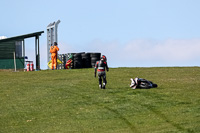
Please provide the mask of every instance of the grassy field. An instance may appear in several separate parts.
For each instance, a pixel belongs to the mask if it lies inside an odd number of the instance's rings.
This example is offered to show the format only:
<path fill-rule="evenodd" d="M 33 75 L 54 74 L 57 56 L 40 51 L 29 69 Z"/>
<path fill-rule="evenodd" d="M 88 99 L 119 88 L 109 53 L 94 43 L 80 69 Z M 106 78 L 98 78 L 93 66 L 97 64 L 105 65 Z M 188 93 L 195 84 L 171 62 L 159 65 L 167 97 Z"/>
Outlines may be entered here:
<path fill-rule="evenodd" d="M 166 67 L 164 68 L 111 68 L 107 75 L 108 84 L 107 89 L 103 90 L 98 88 L 98 78 L 94 78 L 94 69 L 88 69 L 54 70 L 55 71 L 47 70 L 31 72 L 0 72 L 0 133 L 65 133 L 70 132 L 113 133 L 128 133 L 132 132 L 137 133 L 196 133 L 200 132 L 200 67 Z M 140 89 L 132 90 L 129 86 L 131 77 L 133 78 L 138 77 L 150 80 L 159 85 L 158 88 L 148 89 Z"/>

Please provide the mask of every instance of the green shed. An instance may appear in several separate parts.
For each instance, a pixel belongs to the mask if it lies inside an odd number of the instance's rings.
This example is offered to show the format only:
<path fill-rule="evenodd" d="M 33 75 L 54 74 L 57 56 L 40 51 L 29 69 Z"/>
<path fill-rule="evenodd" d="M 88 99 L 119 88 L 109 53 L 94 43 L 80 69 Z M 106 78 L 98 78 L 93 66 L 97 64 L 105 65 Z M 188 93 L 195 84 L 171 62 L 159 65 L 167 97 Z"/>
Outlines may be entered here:
<path fill-rule="evenodd" d="M 35 46 L 36 66 L 36 70 L 40 70 L 40 62 L 39 45 L 39 35 L 40 37 L 43 32 L 44 34 L 44 31 L 39 31 L 41 32 L 38 32 L 22 35 L 9 38 L 1 39 L 0 42 L 0 69 L 15 69 L 16 66 L 16 69 L 24 69 L 25 61 L 25 39 L 28 38 L 35 37 Z"/>

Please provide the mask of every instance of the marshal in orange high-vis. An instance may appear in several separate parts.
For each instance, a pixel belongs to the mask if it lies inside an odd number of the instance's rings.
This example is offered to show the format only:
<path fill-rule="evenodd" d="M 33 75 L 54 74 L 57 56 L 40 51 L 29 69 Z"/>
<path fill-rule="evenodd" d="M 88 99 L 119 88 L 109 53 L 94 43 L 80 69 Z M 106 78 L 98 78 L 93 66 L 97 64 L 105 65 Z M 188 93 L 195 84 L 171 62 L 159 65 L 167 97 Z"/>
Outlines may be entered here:
<path fill-rule="evenodd" d="M 59 47 L 58 49 L 57 44 L 58 43 L 54 42 L 54 45 L 50 47 L 50 49 L 52 64 L 51 69 L 54 70 L 52 69 L 57 69 L 57 51 L 59 51 Z"/>

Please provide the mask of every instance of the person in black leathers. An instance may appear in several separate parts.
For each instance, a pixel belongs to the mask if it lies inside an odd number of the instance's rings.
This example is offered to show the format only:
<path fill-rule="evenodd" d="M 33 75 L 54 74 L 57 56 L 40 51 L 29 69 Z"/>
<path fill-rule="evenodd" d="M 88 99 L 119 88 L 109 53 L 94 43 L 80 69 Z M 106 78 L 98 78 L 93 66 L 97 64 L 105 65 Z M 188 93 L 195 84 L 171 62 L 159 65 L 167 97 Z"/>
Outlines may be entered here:
<path fill-rule="evenodd" d="M 107 60 L 105 55 L 102 55 L 101 59 L 99 60 L 101 61 L 97 61 L 95 65 L 95 73 L 94 74 L 96 78 L 96 73 L 97 71 L 99 82 L 99 88 L 104 89 L 105 89 L 107 82 L 106 78 L 106 74 L 105 70 L 109 71 L 108 65 L 107 64 Z M 103 80 L 103 86 L 102 83 L 102 78 Z"/>
<path fill-rule="evenodd" d="M 131 79 L 131 83 L 130 87 L 133 89 L 140 88 L 141 89 L 145 89 L 156 88 L 157 86 L 157 84 L 156 84 L 151 81 L 141 78 L 134 78 L 136 79 L 131 78 L 130 81 Z"/>

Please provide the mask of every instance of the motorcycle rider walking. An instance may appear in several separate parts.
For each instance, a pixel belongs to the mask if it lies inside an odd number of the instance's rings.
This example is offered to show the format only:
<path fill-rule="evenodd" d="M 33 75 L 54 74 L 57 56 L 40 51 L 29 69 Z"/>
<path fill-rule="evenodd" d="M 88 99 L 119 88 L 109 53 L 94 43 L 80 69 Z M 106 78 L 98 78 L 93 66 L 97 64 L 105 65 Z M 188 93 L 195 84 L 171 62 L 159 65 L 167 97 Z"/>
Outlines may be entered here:
<path fill-rule="evenodd" d="M 97 71 L 99 82 L 99 88 L 104 89 L 105 89 L 106 83 L 107 85 L 106 74 L 105 70 L 109 71 L 108 65 L 107 64 L 107 60 L 105 55 L 102 55 L 101 59 L 100 60 L 96 62 L 95 67 L 95 74 L 94 72 L 96 78 L 96 73 Z M 103 80 L 103 86 L 102 83 L 102 78 Z"/>

